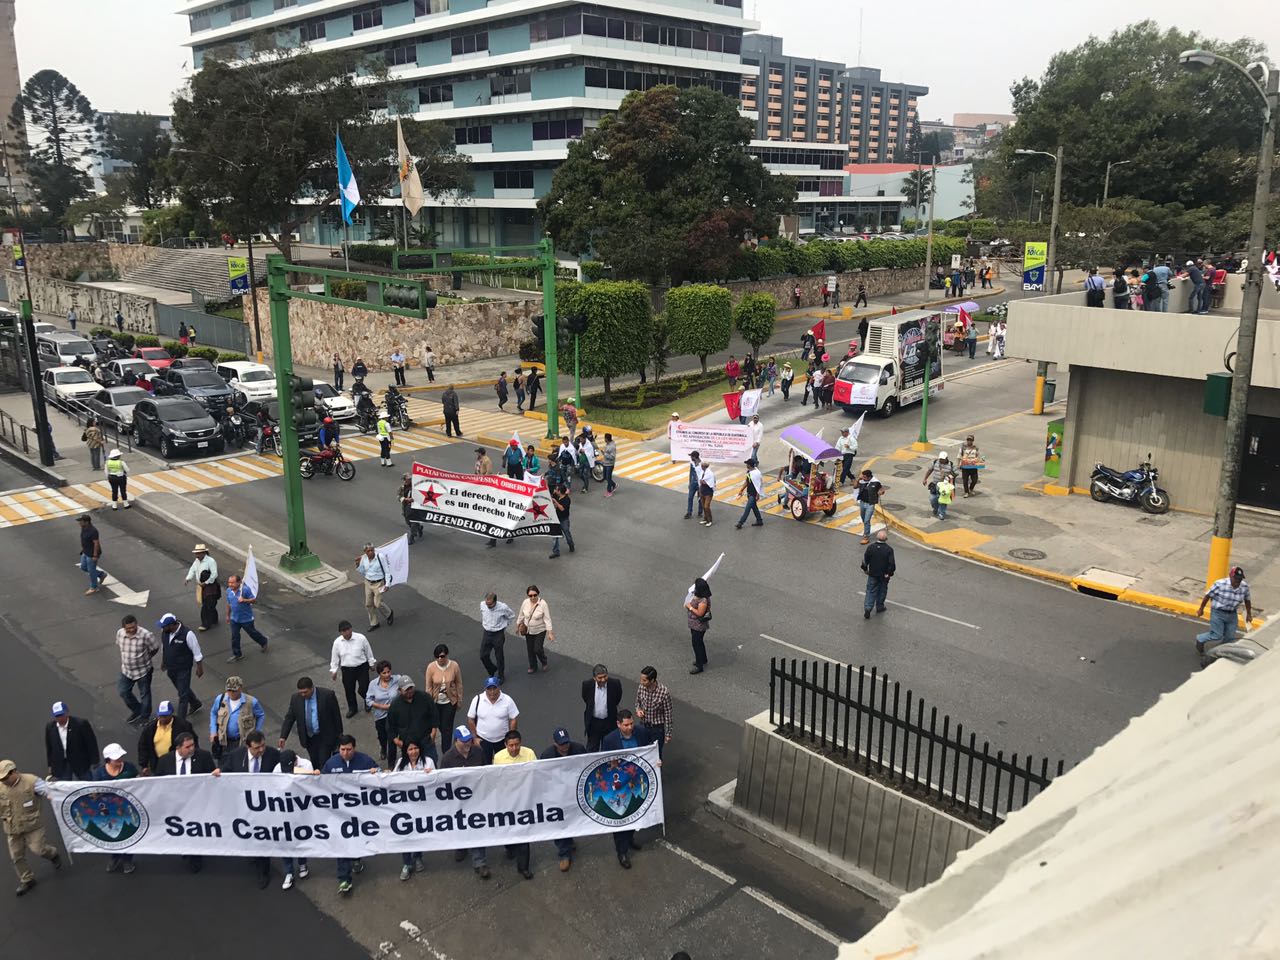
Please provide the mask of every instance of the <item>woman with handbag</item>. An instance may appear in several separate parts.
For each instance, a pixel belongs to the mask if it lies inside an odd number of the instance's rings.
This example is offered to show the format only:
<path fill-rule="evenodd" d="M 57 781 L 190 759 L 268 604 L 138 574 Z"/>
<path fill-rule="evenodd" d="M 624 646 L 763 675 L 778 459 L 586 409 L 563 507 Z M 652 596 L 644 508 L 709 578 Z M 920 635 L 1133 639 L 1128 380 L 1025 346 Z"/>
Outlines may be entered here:
<path fill-rule="evenodd" d="M 699 674 L 704 671 L 708 661 L 705 644 L 705 635 L 712 617 L 710 603 L 711 593 L 709 585 L 705 579 L 699 578 L 695 581 L 692 599 L 685 604 L 695 660 L 689 674 Z"/>
<path fill-rule="evenodd" d="M 521 604 L 516 623 L 516 632 L 525 638 L 529 665 L 527 672 L 532 675 L 537 672 L 540 664 L 543 672 L 549 671 L 549 664 L 544 645 L 549 640 L 554 643 L 554 633 L 550 611 L 546 601 L 541 598 L 539 588 L 535 585 L 530 585 L 526 591 L 526 600 Z"/>

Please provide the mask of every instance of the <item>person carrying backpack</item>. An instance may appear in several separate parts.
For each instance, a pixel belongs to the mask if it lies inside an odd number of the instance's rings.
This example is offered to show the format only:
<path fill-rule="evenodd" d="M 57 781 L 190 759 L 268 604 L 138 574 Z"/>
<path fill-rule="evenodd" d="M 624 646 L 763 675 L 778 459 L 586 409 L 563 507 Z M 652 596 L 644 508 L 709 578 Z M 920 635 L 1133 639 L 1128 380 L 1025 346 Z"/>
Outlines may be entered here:
<path fill-rule="evenodd" d="M 1112 286 L 1113 294 L 1113 307 L 1117 309 L 1130 309 L 1131 299 L 1129 285 L 1122 267 L 1117 267 L 1114 272 L 1114 278 Z"/>
<path fill-rule="evenodd" d="M 1144 307 L 1147 312 L 1160 312 L 1164 286 L 1153 269 L 1148 269 L 1141 277 L 1143 287 Z"/>

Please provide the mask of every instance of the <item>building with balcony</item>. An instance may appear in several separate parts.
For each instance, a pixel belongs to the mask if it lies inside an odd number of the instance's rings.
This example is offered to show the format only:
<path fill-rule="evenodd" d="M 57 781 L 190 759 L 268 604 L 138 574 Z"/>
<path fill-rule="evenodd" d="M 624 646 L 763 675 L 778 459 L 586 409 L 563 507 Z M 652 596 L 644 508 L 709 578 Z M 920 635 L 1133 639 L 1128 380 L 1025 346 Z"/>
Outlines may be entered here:
<path fill-rule="evenodd" d="M 1243 275 L 1231 274 L 1222 289 L 1221 305 L 1205 316 L 1186 313 L 1190 281 L 1175 281 L 1167 313 L 1113 310 L 1111 289 L 1107 289 L 1105 308 L 1087 308 L 1083 291 L 1009 302 L 1007 356 L 1051 362 L 1070 373 L 1057 492 L 1087 494 L 1095 462 L 1123 470 L 1131 469 L 1150 454 L 1175 509 L 1213 513 L 1225 436 L 1226 393 L 1229 386 L 1223 359 L 1234 351 L 1243 293 Z M 1241 504 L 1280 510 L 1280 327 L 1280 292 L 1264 277 L 1238 499 Z"/>
<path fill-rule="evenodd" d="M 758 139 L 841 145 L 845 150 L 847 164 L 890 162 L 917 115 L 919 99 L 928 93 L 927 86 L 883 81 L 880 69 L 784 55 L 782 37 L 750 33 L 743 38 L 742 65 L 750 74 L 744 77 L 741 92 L 743 109 L 755 114 Z"/>
<path fill-rule="evenodd" d="M 462 203 L 429 200 L 425 215 L 445 246 L 514 245 L 534 242 L 543 233 L 535 211 L 537 200 L 549 190 L 555 168 L 567 157 L 569 143 L 613 112 L 628 93 L 662 84 L 711 87 L 738 101 L 742 94 L 742 32 L 757 25 L 743 18 L 742 0 L 630 0 L 583 4 L 551 0 L 311 0 L 191 0 L 179 11 L 189 17 L 193 62 L 197 69 L 208 51 L 242 43 L 252 34 L 270 29 L 285 43 L 385 56 L 392 84 L 408 98 L 407 118 L 440 120 L 453 126 L 458 151 L 469 154 L 473 163 L 474 193 Z M 333 244 L 342 236 L 335 208 L 324 211 L 302 229 L 303 242 Z M 357 208 L 353 238 L 372 236 L 369 209 Z"/>
<path fill-rule="evenodd" d="M 795 141 L 773 141 L 757 139 L 748 144 L 748 153 L 760 159 L 769 172 L 794 178 L 797 190 L 796 212 L 799 233 L 855 234 L 870 230 L 878 232 L 901 223 L 903 205 L 907 202 L 900 190 L 860 190 L 855 188 L 855 178 L 845 171 L 847 148 L 842 144 Z"/>

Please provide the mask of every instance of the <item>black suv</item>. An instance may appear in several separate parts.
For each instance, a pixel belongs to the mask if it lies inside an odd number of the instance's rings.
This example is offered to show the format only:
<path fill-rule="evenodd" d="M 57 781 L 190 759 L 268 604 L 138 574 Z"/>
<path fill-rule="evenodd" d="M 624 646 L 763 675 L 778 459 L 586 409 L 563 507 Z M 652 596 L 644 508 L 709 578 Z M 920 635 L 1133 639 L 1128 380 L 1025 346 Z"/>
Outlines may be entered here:
<path fill-rule="evenodd" d="M 216 423 L 201 405 L 188 397 L 164 397 L 139 401 L 133 408 L 133 439 L 136 446 L 141 447 L 149 443 L 158 446 L 161 454 L 167 458 L 178 452 L 221 453 L 225 446 Z"/>
<path fill-rule="evenodd" d="M 228 384 L 211 369 L 169 367 L 156 373 L 153 383 L 155 396 L 186 396 L 202 404 L 218 420 L 227 406 L 233 405 L 233 393 Z"/>

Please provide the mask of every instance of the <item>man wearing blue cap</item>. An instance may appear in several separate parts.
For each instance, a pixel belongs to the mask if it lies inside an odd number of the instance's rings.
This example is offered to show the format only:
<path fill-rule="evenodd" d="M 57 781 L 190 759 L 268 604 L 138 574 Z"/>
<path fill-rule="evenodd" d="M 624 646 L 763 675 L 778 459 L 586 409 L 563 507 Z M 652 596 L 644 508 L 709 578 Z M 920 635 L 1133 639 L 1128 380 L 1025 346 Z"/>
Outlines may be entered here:
<path fill-rule="evenodd" d="M 470 728 L 464 724 L 455 728 L 452 734 L 452 745 L 443 755 L 439 765 L 441 769 L 468 767 L 476 767 L 488 765 L 488 759 L 477 744 Z M 474 870 L 481 879 L 489 879 L 491 874 L 487 862 L 486 847 L 470 848 L 471 857 Z M 465 849 L 456 849 L 454 853 L 455 862 L 461 862 L 469 852 Z"/>
<path fill-rule="evenodd" d="M 49 776 L 61 780 L 87 780 L 99 754 L 98 744 L 94 730 L 88 720 L 71 716 L 65 701 L 57 701 L 52 704 L 52 719 L 46 726 L 46 751 Z"/>
<path fill-rule="evenodd" d="M 485 757 L 486 763 L 491 763 L 494 756 L 504 746 L 505 734 L 516 727 L 519 710 L 513 699 L 502 691 L 500 678 L 492 676 L 485 680 L 483 693 L 475 695 L 467 713 L 467 725 L 471 732 L 478 740 Z"/>
<path fill-rule="evenodd" d="M 201 709 L 202 703 L 191 690 L 191 677 L 193 670 L 198 678 L 203 676 L 203 655 L 195 632 L 186 627 L 173 613 L 165 613 L 156 624 L 161 633 L 162 667 L 174 685 L 178 695 L 177 717 L 183 718 Z"/>
<path fill-rule="evenodd" d="M 553 732 L 553 743 L 542 751 L 538 759 L 545 760 L 587 754 L 588 750 L 584 744 L 574 741 L 566 727 L 557 727 Z M 573 853 L 576 849 L 576 840 L 570 837 L 564 837 L 553 840 L 559 859 L 559 870 L 566 873 L 571 867 Z"/>

